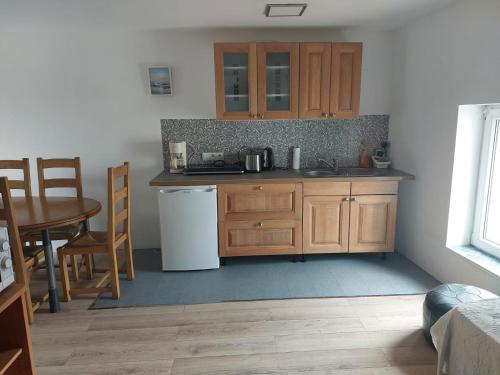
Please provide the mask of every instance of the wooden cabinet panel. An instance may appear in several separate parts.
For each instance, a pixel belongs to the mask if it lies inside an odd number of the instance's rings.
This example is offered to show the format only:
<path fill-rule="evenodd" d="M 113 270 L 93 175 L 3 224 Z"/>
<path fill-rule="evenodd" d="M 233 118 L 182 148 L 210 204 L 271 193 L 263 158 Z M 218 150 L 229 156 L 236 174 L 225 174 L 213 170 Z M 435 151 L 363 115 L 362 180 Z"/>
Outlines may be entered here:
<path fill-rule="evenodd" d="M 302 215 L 302 184 L 274 184 L 240 184 L 220 185 L 218 188 L 218 210 L 219 220 L 250 220 L 273 219 L 300 219 Z"/>
<path fill-rule="evenodd" d="M 331 43 L 300 43 L 300 90 L 299 113 L 299 118 L 327 118 L 329 113 L 330 87 L 331 55 Z"/>
<path fill-rule="evenodd" d="M 302 241 L 301 220 L 263 220 L 261 221 L 227 221 L 219 223 L 219 255 L 223 257 L 232 256 L 267 255 L 284 254 L 296 254 L 302 252 Z"/>
<path fill-rule="evenodd" d="M 352 182 L 351 189 L 351 195 L 364 195 L 387 194 L 397 194 L 398 190 L 398 181 L 365 181 L 361 182 Z"/>
<path fill-rule="evenodd" d="M 389 252 L 394 250 L 397 203 L 397 195 L 366 195 L 364 196 L 355 196 L 351 198 L 350 223 L 349 248 L 349 252 Z"/>
<path fill-rule="evenodd" d="M 349 205 L 348 196 L 320 196 L 316 197 L 304 197 L 303 234 L 303 253 L 337 253 L 348 252 L 349 228 Z"/>
<path fill-rule="evenodd" d="M 216 93 L 216 111 L 217 119 L 247 120 L 257 116 L 257 64 L 256 43 L 215 43 L 214 48 L 215 71 Z"/>
<path fill-rule="evenodd" d="M 304 196 L 316 196 L 339 195 L 350 195 L 351 183 L 347 181 L 343 182 L 304 182 Z"/>
<path fill-rule="evenodd" d="M 263 119 L 294 119 L 298 117 L 299 87 L 299 43 L 258 43 L 257 46 L 258 85 L 258 118 Z"/>
<path fill-rule="evenodd" d="M 337 118 L 351 118 L 359 116 L 361 77 L 362 43 L 332 43 L 331 85 L 330 108 L 330 116 Z"/>

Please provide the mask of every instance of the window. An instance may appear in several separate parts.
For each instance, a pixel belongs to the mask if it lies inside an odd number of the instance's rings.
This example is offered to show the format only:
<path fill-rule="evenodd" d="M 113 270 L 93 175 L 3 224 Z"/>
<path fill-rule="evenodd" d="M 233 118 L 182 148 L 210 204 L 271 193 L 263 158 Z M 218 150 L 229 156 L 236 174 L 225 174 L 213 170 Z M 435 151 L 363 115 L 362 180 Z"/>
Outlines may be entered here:
<path fill-rule="evenodd" d="M 480 249 L 500 258 L 500 109 L 493 109 L 488 112 L 486 117 L 483 135 L 476 203 L 474 227 L 472 235 L 472 243 Z"/>

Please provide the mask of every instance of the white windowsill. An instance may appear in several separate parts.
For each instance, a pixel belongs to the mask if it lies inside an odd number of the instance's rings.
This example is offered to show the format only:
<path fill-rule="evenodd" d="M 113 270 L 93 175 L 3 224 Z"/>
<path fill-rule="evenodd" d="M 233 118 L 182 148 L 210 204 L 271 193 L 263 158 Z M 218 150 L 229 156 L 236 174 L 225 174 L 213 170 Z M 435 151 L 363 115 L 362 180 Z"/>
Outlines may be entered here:
<path fill-rule="evenodd" d="M 500 277 L 500 259 L 481 250 L 471 245 L 466 245 L 462 246 L 446 246 L 451 250 L 470 261 L 481 268 L 499 277 Z"/>

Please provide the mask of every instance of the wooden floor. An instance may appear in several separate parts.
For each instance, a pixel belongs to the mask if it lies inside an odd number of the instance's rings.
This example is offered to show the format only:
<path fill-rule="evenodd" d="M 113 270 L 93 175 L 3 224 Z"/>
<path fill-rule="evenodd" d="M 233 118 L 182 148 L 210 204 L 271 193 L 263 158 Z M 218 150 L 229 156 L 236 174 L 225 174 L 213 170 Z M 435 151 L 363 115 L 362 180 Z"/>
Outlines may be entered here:
<path fill-rule="evenodd" d="M 235 375 L 263 374 L 314 375 L 338 374 L 343 375 L 435 375 L 436 353 L 425 341 L 420 327 L 423 296 L 389 296 L 378 297 L 283 300 L 168 306 L 100 310 L 87 310 L 93 299 L 78 299 L 70 303 L 63 303 L 61 313 L 51 314 L 43 308 L 35 314 L 36 321 L 32 328 L 33 341 L 39 375 L 152 374 L 188 375 L 192 374 Z"/>

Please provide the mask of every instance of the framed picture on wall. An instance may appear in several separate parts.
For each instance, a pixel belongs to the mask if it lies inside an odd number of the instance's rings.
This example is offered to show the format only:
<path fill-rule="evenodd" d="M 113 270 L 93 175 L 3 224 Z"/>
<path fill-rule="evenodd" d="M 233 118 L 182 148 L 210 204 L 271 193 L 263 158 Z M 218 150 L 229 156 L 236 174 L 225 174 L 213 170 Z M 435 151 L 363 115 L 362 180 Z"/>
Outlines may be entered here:
<path fill-rule="evenodd" d="M 148 68 L 148 72 L 150 91 L 151 95 L 172 95 L 172 83 L 171 68 L 163 66 L 152 66 Z"/>

